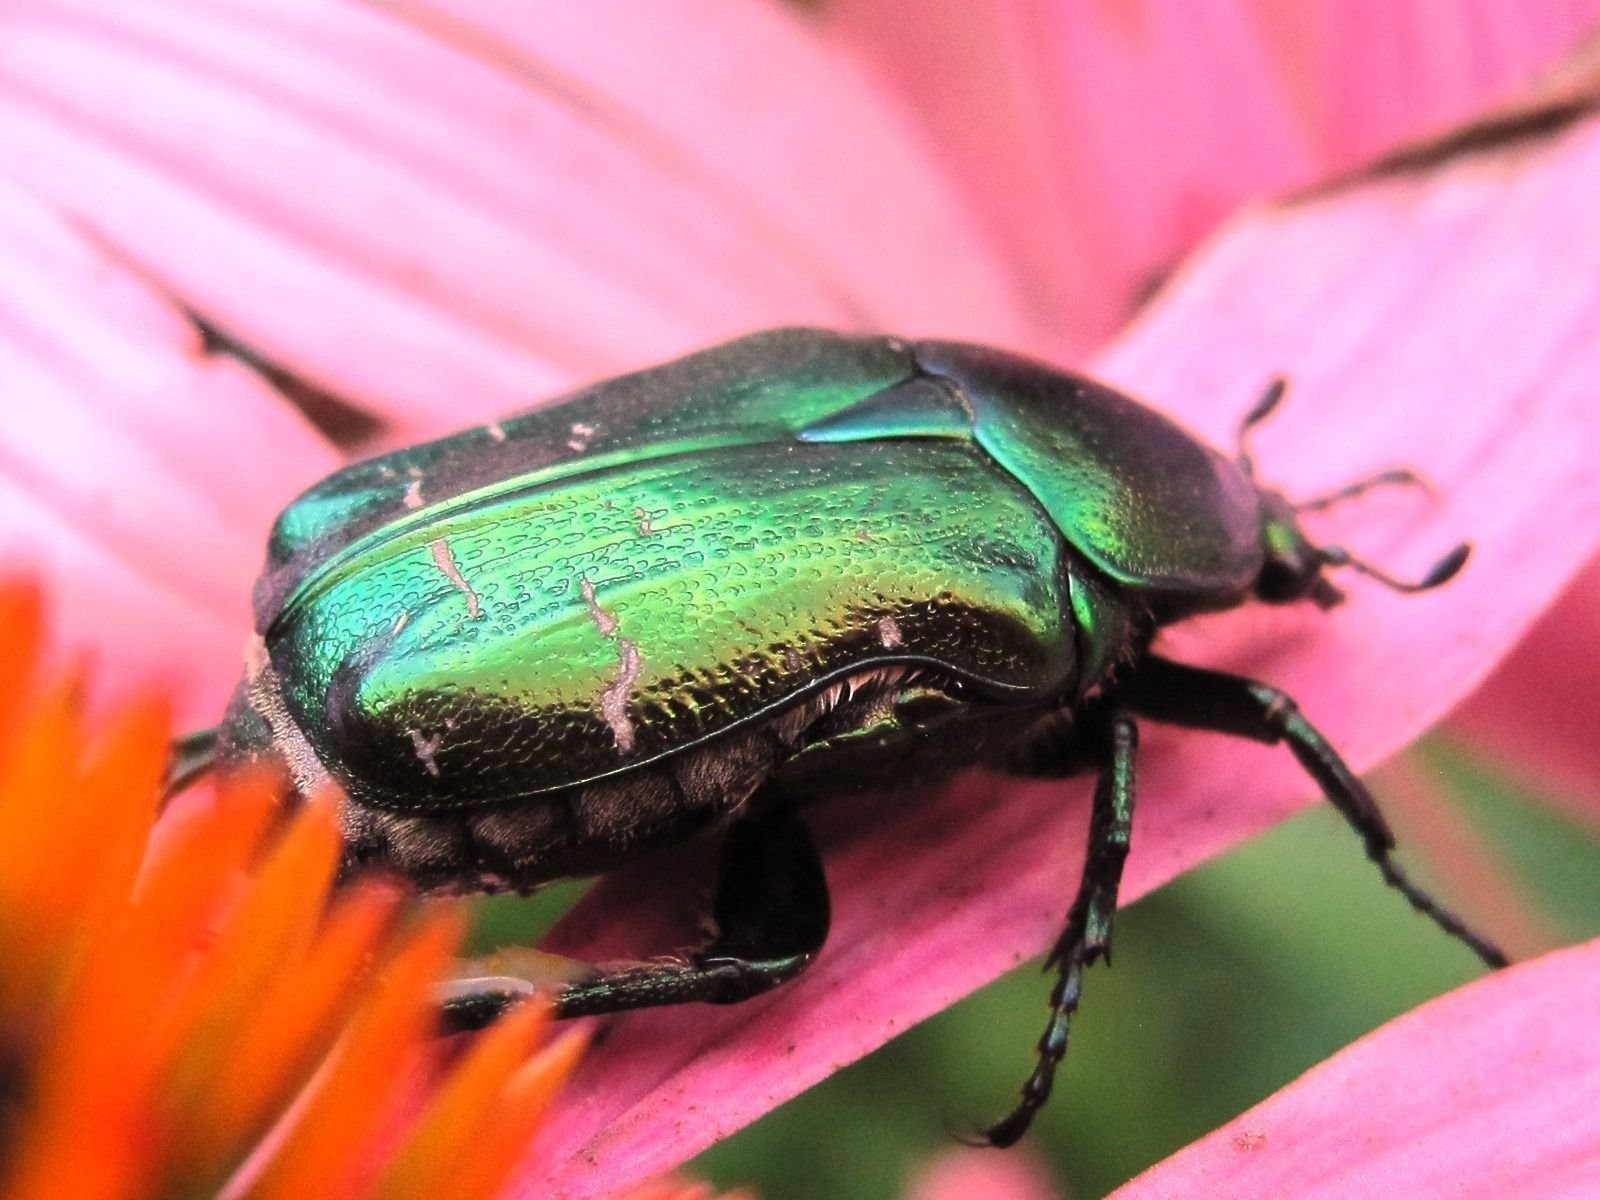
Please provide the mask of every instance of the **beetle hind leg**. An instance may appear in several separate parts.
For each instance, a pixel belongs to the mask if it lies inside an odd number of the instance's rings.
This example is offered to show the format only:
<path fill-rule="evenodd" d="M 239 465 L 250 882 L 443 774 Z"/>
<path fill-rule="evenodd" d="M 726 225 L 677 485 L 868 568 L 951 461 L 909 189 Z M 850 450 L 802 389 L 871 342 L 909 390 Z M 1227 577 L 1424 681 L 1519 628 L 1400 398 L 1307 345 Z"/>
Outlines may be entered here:
<path fill-rule="evenodd" d="M 769 785 L 750 799 L 730 824 L 722 844 L 716 890 L 711 915 L 715 931 L 706 944 L 668 960 L 613 965 L 560 989 L 555 996 L 556 1013 L 562 1017 L 597 1015 L 688 1002 L 733 1003 L 758 995 L 801 973 L 821 948 L 830 924 L 830 902 L 821 862 L 808 827 L 776 788 Z M 444 1000 L 445 1026 L 457 1030 L 484 1025 L 531 990 L 514 980 L 482 980 L 479 988 L 466 987 Z"/>
<path fill-rule="evenodd" d="M 1058 975 L 1050 996 L 1050 1018 L 1037 1046 L 1037 1066 L 1022 1087 L 1020 1101 L 1008 1115 L 984 1129 L 974 1142 L 999 1147 L 1011 1146 L 1023 1135 L 1050 1095 L 1056 1072 L 1068 1048 L 1071 1018 L 1080 1005 L 1084 970 L 1097 961 L 1110 961 L 1112 927 L 1122 873 L 1130 841 L 1135 790 L 1136 724 L 1123 714 L 1114 713 L 1105 718 L 1101 769 L 1096 784 L 1084 870 L 1062 933 L 1046 961 L 1045 970 L 1056 968 Z"/>
<path fill-rule="evenodd" d="M 1285 744 L 1326 797 L 1362 838 L 1367 854 L 1389 885 L 1401 893 L 1415 909 L 1473 950 L 1486 965 L 1496 968 L 1507 965 L 1507 957 L 1495 944 L 1476 932 L 1414 882 L 1394 860 L 1395 838 L 1373 797 L 1318 730 L 1303 716 L 1290 696 L 1275 687 L 1245 678 L 1151 657 L 1119 685 L 1118 696 L 1134 710 L 1156 720 L 1250 738 L 1268 744 Z"/>

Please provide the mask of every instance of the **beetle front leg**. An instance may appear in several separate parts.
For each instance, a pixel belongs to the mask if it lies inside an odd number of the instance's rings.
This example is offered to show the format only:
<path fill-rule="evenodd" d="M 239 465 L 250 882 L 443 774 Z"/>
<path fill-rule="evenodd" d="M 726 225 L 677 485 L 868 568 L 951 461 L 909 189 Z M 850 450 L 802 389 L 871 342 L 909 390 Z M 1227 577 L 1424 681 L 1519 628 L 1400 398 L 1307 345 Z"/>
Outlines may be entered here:
<path fill-rule="evenodd" d="M 1466 944 L 1490 967 L 1504 967 L 1509 960 L 1497 946 L 1472 930 L 1413 881 L 1393 859 L 1395 837 L 1369 791 L 1287 694 L 1272 686 L 1245 678 L 1152 657 L 1118 685 L 1117 698 L 1139 713 L 1159 721 L 1250 738 L 1268 744 L 1285 743 L 1322 792 L 1362 838 L 1369 858 L 1377 865 L 1386 882 L 1445 931 Z"/>
<path fill-rule="evenodd" d="M 729 826 L 721 848 L 718 878 L 711 916 L 716 932 L 702 947 L 664 961 L 633 963 L 607 967 L 556 992 L 556 1012 L 564 1018 L 691 1002 L 734 1003 L 762 993 L 799 974 L 822 947 L 830 923 L 830 902 L 822 864 L 809 830 L 786 798 L 771 784 L 751 798 Z M 445 1000 L 445 1024 L 454 1030 L 482 1026 L 531 990 L 512 980 L 484 980 L 477 990 L 469 986 Z"/>
<path fill-rule="evenodd" d="M 1105 718 L 1101 768 L 1096 785 L 1084 868 L 1077 893 L 1060 936 L 1046 961 L 1045 969 L 1056 968 L 1059 976 L 1050 997 L 1051 1016 L 1037 1047 L 1038 1063 L 1023 1087 L 1019 1104 L 1005 1117 L 984 1129 L 978 1141 L 997 1147 L 1009 1147 L 1021 1137 L 1049 1097 L 1057 1068 L 1067 1052 L 1071 1019 L 1080 1004 L 1084 969 L 1099 960 L 1110 961 L 1112 926 L 1124 863 L 1130 842 L 1135 791 L 1136 724 L 1123 714 L 1113 713 Z"/>
<path fill-rule="evenodd" d="M 197 731 L 174 740 L 171 744 L 168 762 L 163 780 L 161 801 L 163 805 L 178 793 L 211 772 L 216 767 L 218 735 L 217 727 Z"/>

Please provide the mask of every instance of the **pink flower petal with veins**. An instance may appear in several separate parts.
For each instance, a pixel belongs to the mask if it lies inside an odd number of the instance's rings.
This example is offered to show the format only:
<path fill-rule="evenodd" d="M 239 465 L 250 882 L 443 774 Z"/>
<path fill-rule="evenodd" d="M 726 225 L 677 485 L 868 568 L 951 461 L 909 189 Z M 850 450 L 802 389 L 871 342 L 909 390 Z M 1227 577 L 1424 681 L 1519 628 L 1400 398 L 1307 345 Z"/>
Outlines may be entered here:
<path fill-rule="evenodd" d="M 234 360 L 209 356 L 185 316 L 117 258 L 22 191 L 0 182 L 0 369 L 7 395 L 0 407 L 0 554 L 8 571 L 37 570 L 51 582 L 54 617 L 64 645 L 96 644 L 101 680 L 165 682 L 184 700 L 179 719 L 213 724 L 235 682 L 249 622 L 249 581 L 259 569 L 267 529 L 285 493 L 336 466 L 338 456 L 274 391 Z"/>
<path fill-rule="evenodd" d="M 1508 969 L 1440 998 L 1370 1034 L 1267 1100 L 1116 1191 L 1114 1200 L 1167 1200 L 1171 1197 L 1227 1196 L 1232 1200 L 1324 1200 L 1386 1196 L 1474 1198 L 1537 1197 L 1541 1200 L 1592 1198 L 1600 1175 L 1600 1104 L 1596 1103 L 1595 1080 L 1600 1077 L 1600 942 L 1592 942 Z"/>
<path fill-rule="evenodd" d="M 1062 199 L 1033 209 L 1090 234 L 1077 258 L 1000 262 L 867 78 L 803 38 L 780 9 L 716 0 L 712 22 L 631 7 L 596 46 L 591 25 L 558 11 L 527 28 L 511 2 L 289 6 L 230 2 L 19 0 L 0 13 L 0 132 L 28 191 L 1 204 L 0 342 L 30 404 L 0 414 L 0 527 L 59 581 L 73 626 L 103 629 L 114 666 L 191 671 L 208 718 L 237 665 L 246 589 L 269 514 L 334 456 L 247 371 L 206 356 L 185 308 L 299 376 L 391 418 L 396 435 L 437 431 L 750 327 L 797 320 L 1046 345 L 1013 293 L 1017 277 L 1071 282 L 1081 300 L 1114 290 L 1093 242 L 1110 221 L 1073 221 Z M 1450 588 L 1412 601 L 1356 580 L 1340 613 L 1256 612 L 1171 639 L 1174 646 L 1287 685 L 1358 765 L 1401 745 L 1465 691 L 1594 549 L 1596 307 L 1595 132 L 1588 126 L 1546 143 L 1242 221 L 1216 242 L 1099 369 L 1222 442 L 1267 373 L 1292 371 L 1295 398 L 1256 446 L 1266 476 L 1307 494 L 1399 459 L 1432 471 L 1444 502 L 1378 496 L 1329 515 L 1321 528 L 1395 571 L 1417 571 L 1461 535 L 1478 540 L 1477 562 Z M 1084 790 L 974 780 L 912 805 L 886 800 L 819 813 L 838 899 L 834 938 L 807 979 L 736 1010 L 645 1013 L 617 1022 L 546 1153 L 570 1153 L 557 1178 L 529 1177 L 529 1194 L 593 1195 L 677 1161 L 1030 953 L 1054 935 L 1079 865 Z M 1308 785 L 1282 754 L 1152 732 L 1129 897 L 1269 823 L 1303 800 Z M 654 862 L 620 874 L 567 927 L 565 948 L 624 954 L 684 937 L 682 868 Z M 1081 193 L 1134 226 L 1136 188 Z M 1277 137 L 1263 114 L 1236 149 Z M 1208 225 L 1219 202 L 1205 199 L 1183 237 Z"/>
<path fill-rule="evenodd" d="M 1600 167 L 1600 121 L 1592 117 L 1554 137 L 1239 219 L 1183 270 L 1166 296 L 1098 363 L 1100 373 L 1178 414 L 1220 445 L 1271 373 L 1293 371 L 1293 396 L 1253 447 L 1265 480 L 1309 496 L 1383 466 L 1406 462 L 1434 477 L 1437 501 L 1402 492 L 1376 495 L 1325 515 L 1316 528 L 1397 573 L 1416 575 L 1464 535 L 1476 542 L 1474 561 L 1454 583 L 1424 597 L 1401 597 L 1360 578 L 1345 579 L 1350 601 L 1334 613 L 1254 607 L 1175 630 L 1164 644 L 1177 657 L 1242 671 L 1285 687 L 1358 769 L 1372 765 L 1444 715 L 1593 554 L 1600 535 L 1600 410 L 1592 403 L 1600 353 L 1600 211 L 1591 202 Z M 831 806 L 816 814 L 835 894 L 833 935 L 814 967 L 796 982 L 736 1009 L 641 1013 L 617 1021 L 583 1068 L 594 1088 L 561 1115 L 544 1146 L 567 1165 L 529 1178 L 522 1195 L 592 1196 L 676 1162 L 1046 946 L 1057 932 L 1082 856 L 1086 788 L 972 778 L 936 796 Z M 1141 806 L 1123 894 L 1129 900 L 1307 803 L 1313 788 L 1286 752 L 1148 726 L 1141 757 Z M 640 951 L 642 897 L 649 897 L 650 948 L 668 948 L 688 930 L 676 883 L 695 871 L 668 860 L 609 876 L 569 921 L 555 948 L 600 959 Z M 1008 1030 L 1019 1077 L 1025 1071 L 1032 1037 Z"/>
<path fill-rule="evenodd" d="M 110 6 L 91 0 L 18 0 L 0 16 L 0 134 L 13 162 L 27 161 L 29 186 L 124 253 L 216 326 L 313 383 L 400 420 L 402 438 L 443 431 L 520 408 L 566 387 L 752 329 L 784 323 L 902 327 L 1019 340 L 1006 274 L 861 73 L 817 50 L 779 9 L 722 0 L 687 26 L 667 10 L 618 5 L 614 25 L 550 8 L 512 43 L 493 34 L 511 25 L 509 8 L 334 3 L 300 6 L 177 0 Z"/>
<path fill-rule="evenodd" d="M 1484 750 L 1514 765 L 1546 790 L 1549 800 L 1592 824 L 1600 824 L 1600 735 L 1596 735 L 1595 702 L 1600 696 L 1600 563 L 1593 564 L 1551 608 L 1514 652 L 1451 718 L 1448 731 L 1466 740 L 1474 750 Z"/>
<path fill-rule="evenodd" d="M 190 312 L 288 370 L 390 420 L 390 437 L 431 434 L 543 400 L 560 387 L 704 344 L 728 332 L 789 320 L 884 323 L 1016 340 L 1004 277 L 922 156 L 856 73 L 813 48 L 780 13 L 729 2 L 727 23 L 678 29 L 662 14 L 625 23 L 592 66 L 593 29 L 553 11 L 520 51 L 460 18 L 336 3 L 304 9 L 222 2 L 105 4 L 25 0 L 0 12 L 0 136 L 12 152 L 0 175 L 0 342 L 12 399 L 0 408 L 0 506 L 6 549 L 56 580 L 64 641 L 104 641 L 103 677 L 165 677 L 187 697 L 183 720 L 214 722 L 240 669 L 249 598 L 271 516 L 339 459 L 271 389 L 232 359 L 206 355 Z M 728 146 L 747 156 L 780 136 L 786 151 L 741 174 Z M 2 179 L 27 163 L 23 184 Z"/>
<path fill-rule="evenodd" d="M 866 57 L 900 87 L 941 146 L 985 224 L 1029 275 L 1032 314 L 1057 356 L 1083 357 L 1122 324 L 1152 280 L 1247 199 L 1278 193 L 1356 165 L 1397 143 L 1457 123 L 1554 62 L 1600 20 L 1598 0 L 1477 0 L 1469 4 L 1351 4 L 1338 0 L 1227 0 L 1197 4 L 1156 0 L 1117 0 L 1072 4 L 1049 0 L 927 0 L 915 10 L 877 0 L 837 0 L 822 7 L 822 21 L 835 37 Z"/>

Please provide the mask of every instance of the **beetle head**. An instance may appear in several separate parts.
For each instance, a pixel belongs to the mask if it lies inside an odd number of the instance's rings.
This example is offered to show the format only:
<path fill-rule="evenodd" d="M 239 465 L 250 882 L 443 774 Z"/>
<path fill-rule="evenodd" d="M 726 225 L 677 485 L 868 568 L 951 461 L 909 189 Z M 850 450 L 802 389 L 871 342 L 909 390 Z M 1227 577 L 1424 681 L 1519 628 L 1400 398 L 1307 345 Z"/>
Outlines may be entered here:
<path fill-rule="evenodd" d="M 1262 569 L 1252 588 L 1257 598 L 1269 603 L 1288 603 L 1307 597 L 1324 610 L 1333 607 L 1343 599 L 1343 594 L 1324 577 L 1323 570 L 1327 563 L 1320 548 L 1316 547 L 1301 530 L 1294 506 L 1280 493 L 1262 492 L 1262 541 L 1264 556 Z"/>
<path fill-rule="evenodd" d="M 1287 603 L 1306 598 L 1326 610 L 1341 602 L 1344 594 L 1323 576 L 1327 567 L 1349 567 L 1399 592 L 1419 592 L 1439 586 L 1454 577 L 1469 557 L 1470 545 L 1462 542 L 1436 562 L 1418 581 L 1401 580 L 1355 557 L 1341 546 L 1316 546 L 1300 529 L 1299 514 L 1326 508 L 1381 486 L 1396 485 L 1413 486 L 1432 491 L 1426 480 L 1407 468 L 1386 470 L 1322 496 L 1294 504 L 1279 492 L 1261 490 L 1263 565 L 1252 590 L 1259 599 L 1269 603 Z M 1245 443 L 1250 429 L 1275 409 L 1286 391 L 1282 378 L 1273 380 L 1239 426 L 1238 466 L 1254 481 L 1253 463 Z"/>

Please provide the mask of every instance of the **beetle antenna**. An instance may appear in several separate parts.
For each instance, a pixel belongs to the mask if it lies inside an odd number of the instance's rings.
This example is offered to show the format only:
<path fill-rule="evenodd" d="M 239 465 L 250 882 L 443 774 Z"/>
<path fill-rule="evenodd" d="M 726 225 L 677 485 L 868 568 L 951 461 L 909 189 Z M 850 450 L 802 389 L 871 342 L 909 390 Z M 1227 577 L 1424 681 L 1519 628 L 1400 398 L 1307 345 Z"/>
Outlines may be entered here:
<path fill-rule="evenodd" d="M 1295 513 L 1321 511 L 1383 486 L 1415 486 L 1431 497 L 1435 492 L 1435 487 L 1427 478 L 1408 468 L 1397 468 L 1382 471 L 1328 493 L 1293 505 Z"/>
<path fill-rule="evenodd" d="M 1419 581 L 1401 580 L 1353 556 L 1341 546 L 1322 547 L 1317 553 L 1323 564 L 1328 566 L 1349 567 L 1399 592 L 1411 593 L 1429 590 L 1447 582 L 1457 574 L 1468 559 L 1471 549 L 1470 544 L 1463 542 L 1436 562 Z"/>
<path fill-rule="evenodd" d="M 1287 380 L 1280 375 L 1271 379 L 1256 402 L 1240 422 L 1237 434 L 1237 452 L 1236 461 L 1247 477 L 1254 478 L 1254 463 L 1248 449 L 1247 440 L 1252 429 L 1270 415 L 1278 406 L 1286 392 Z"/>

